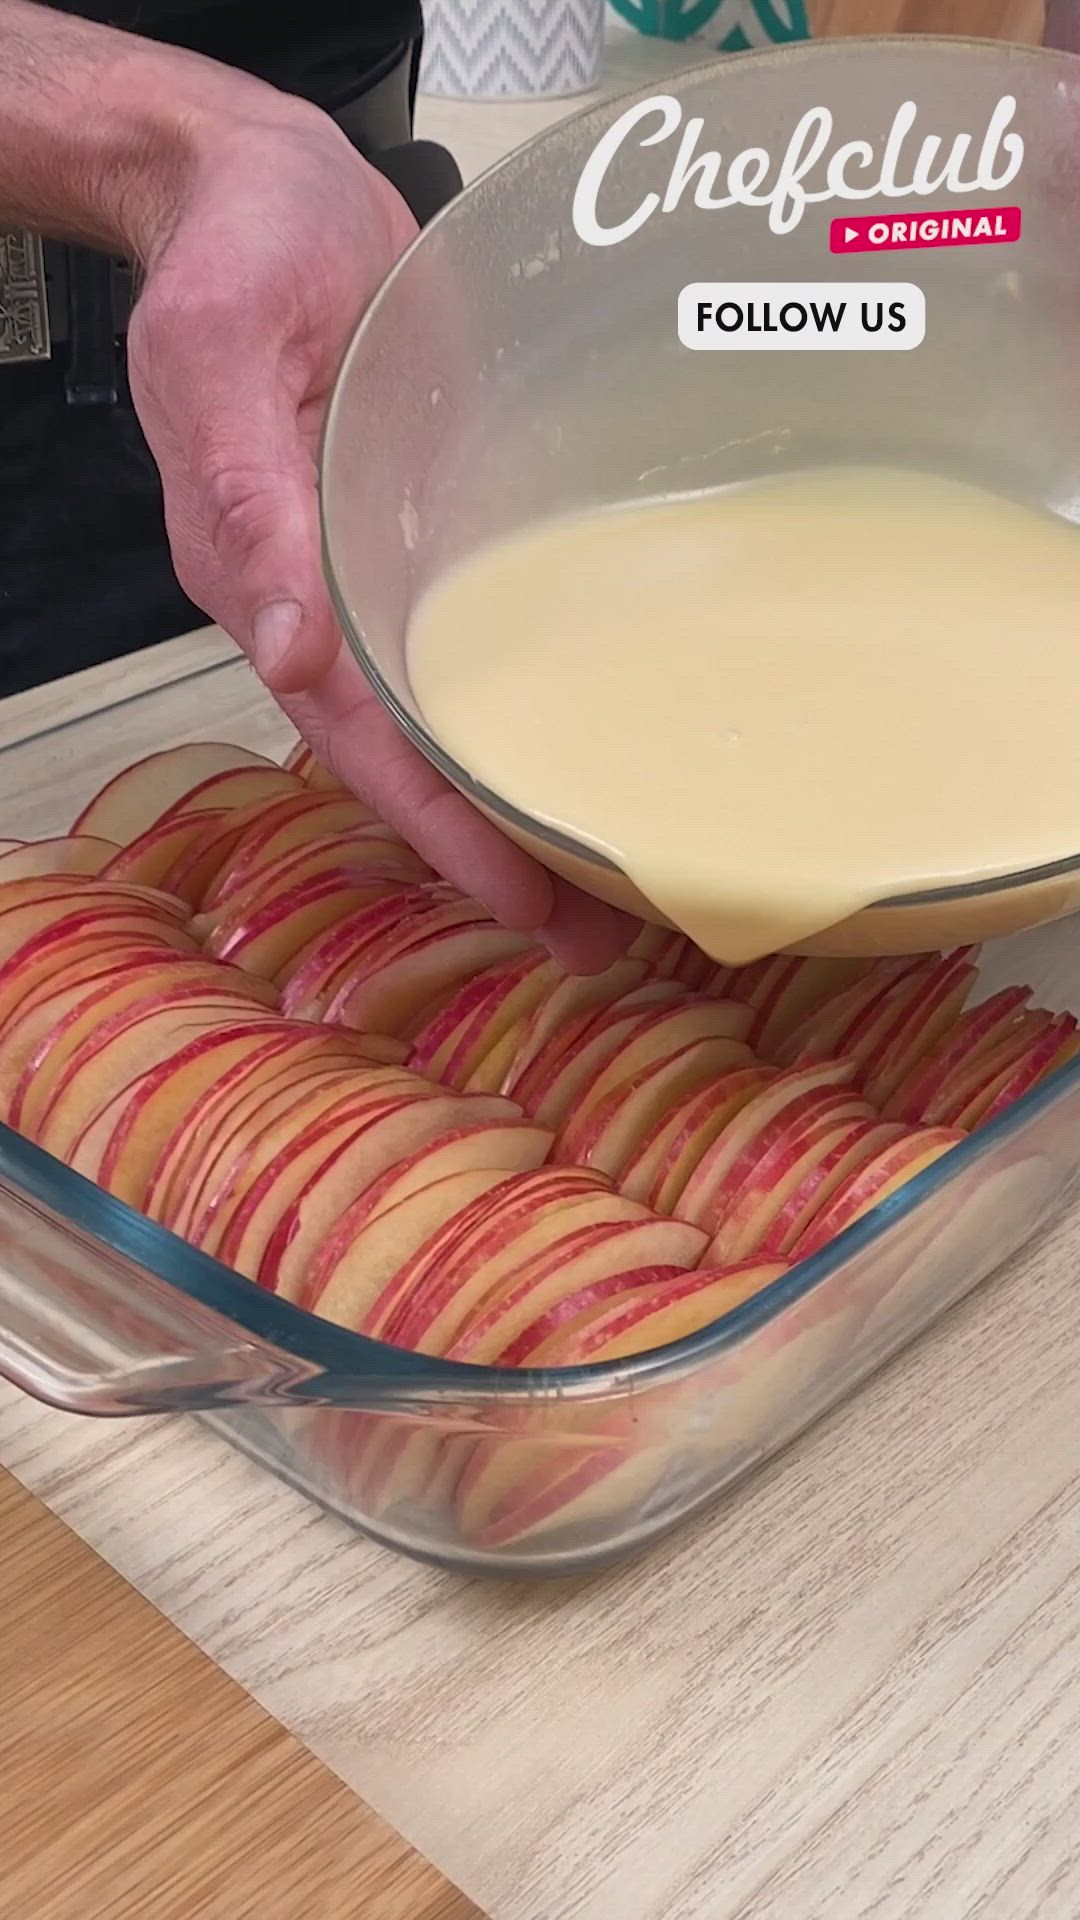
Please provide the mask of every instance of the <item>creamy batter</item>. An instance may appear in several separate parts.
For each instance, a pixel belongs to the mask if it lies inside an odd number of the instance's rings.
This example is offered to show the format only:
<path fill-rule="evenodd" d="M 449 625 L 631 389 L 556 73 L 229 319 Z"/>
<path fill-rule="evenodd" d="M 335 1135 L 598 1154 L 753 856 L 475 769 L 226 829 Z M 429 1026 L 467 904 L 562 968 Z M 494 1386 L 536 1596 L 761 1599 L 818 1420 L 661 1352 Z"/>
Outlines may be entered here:
<path fill-rule="evenodd" d="M 534 819 L 562 827 L 614 859 L 656 907 L 718 959 L 735 964 L 796 944 L 884 898 L 1019 872 L 1080 853 L 1080 529 L 1041 512 L 958 482 L 902 471 L 838 468 L 536 525 L 472 557 L 438 581 L 418 606 L 409 635 L 409 670 L 417 702 L 438 739 L 468 772 Z"/>

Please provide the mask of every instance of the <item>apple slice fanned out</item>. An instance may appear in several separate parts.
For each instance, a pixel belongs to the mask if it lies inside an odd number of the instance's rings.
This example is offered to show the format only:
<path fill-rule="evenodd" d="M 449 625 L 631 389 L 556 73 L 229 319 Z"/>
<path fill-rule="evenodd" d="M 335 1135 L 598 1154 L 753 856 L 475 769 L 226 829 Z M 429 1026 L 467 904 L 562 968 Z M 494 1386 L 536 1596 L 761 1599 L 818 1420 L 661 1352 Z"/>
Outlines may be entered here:
<path fill-rule="evenodd" d="M 83 1044 L 68 1062 L 31 1128 L 24 1115 L 19 1127 L 44 1148 L 65 1160 L 95 1114 L 148 1069 L 174 1057 L 205 1034 L 217 1031 L 264 1031 L 279 1021 L 276 1013 L 238 995 L 192 998 L 177 1006 L 175 993 L 168 993 L 155 1011 L 148 1002 L 114 1017 L 107 1033 Z"/>
<path fill-rule="evenodd" d="M 527 1099 L 518 1091 L 512 1096 L 541 1123 L 560 1130 L 583 1101 L 598 1105 L 616 1086 L 633 1079 L 652 1066 L 702 1039 L 729 1042 L 724 1066 L 754 1065 L 752 1053 L 741 1042 L 749 1021 L 748 1010 L 730 1002 L 703 996 L 680 995 L 668 1004 L 642 1008 L 635 993 L 624 997 L 588 1030 L 577 1047 L 558 1058 L 549 1074 L 532 1085 Z"/>
<path fill-rule="evenodd" d="M 242 902 L 235 913 L 227 912 L 212 929 L 205 941 L 207 951 L 250 973 L 285 984 L 296 970 L 301 956 L 320 935 L 362 909 L 392 897 L 395 891 L 389 883 L 359 879 L 355 874 L 333 871 L 313 876 L 284 894 L 255 907 Z"/>
<path fill-rule="evenodd" d="M 808 1258 L 967 1137 L 957 1129 L 920 1129 L 907 1133 L 860 1167 L 835 1193 L 795 1244 L 794 1253 L 799 1260 Z"/>
<path fill-rule="evenodd" d="M 874 1012 L 893 988 L 920 967 L 928 956 L 907 956 L 902 958 L 880 960 L 864 975 L 834 994 L 822 1005 L 814 1008 L 790 1028 L 784 1040 L 777 1046 L 773 1057 L 776 1064 L 786 1067 L 839 1056 L 853 1029 L 868 1012 Z"/>
<path fill-rule="evenodd" d="M 865 1106 L 861 1111 L 850 1106 L 832 1108 L 778 1135 L 762 1153 L 737 1190 L 728 1194 L 719 1228 L 704 1257 L 704 1264 L 718 1265 L 787 1251 L 799 1236 L 797 1230 L 777 1226 L 790 1206 L 808 1193 L 820 1193 L 821 1205 L 846 1177 L 894 1138 Z M 781 1249 L 772 1238 L 777 1231 L 787 1244 Z"/>
<path fill-rule="evenodd" d="M 250 807 L 239 817 L 242 832 L 205 895 L 205 907 L 213 908 L 237 892 L 246 891 L 258 874 L 273 868 L 287 856 L 299 854 L 311 842 L 332 837 L 356 841 L 359 846 L 372 839 L 378 847 L 392 847 L 401 859 L 412 858 L 422 876 L 428 869 L 389 830 L 373 822 L 369 810 L 349 795 L 319 794 L 306 789 L 280 797 L 268 805 Z"/>
<path fill-rule="evenodd" d="M 297 1092 L 335 1075 L 354 1074 L 359 1067 L 375 1066 L 386 1043 L 378 1036 L 334 1035 L 308 1023 L 288 1022 L 282 1031 L 271 1034 L 257 1055 L 223 1075 L 198 1109 L 183 1117 L 163 1148 L 148 1188 L 146 1210 L 181 1234 L 192 1216 L 217 1158 L 246 1133 L 257 1128 Z"/>
<path fill-rule="evenodd" d="M 658 1121 L 620 1173 L 619 1184 L 622 1193 L 664 1216 L 672 1214 L 691 1175 L 707 1149 L 739 1111 L 769 1084 L 777 1070 L 757 1066 L 723 1074 L 707 1087 L 689 1093 Z"/>
<path fill-rule="evenodd" d="M 895 979 L 877 999 L 865 1007 L 838 1043 L 837 1056 L 857 1061 L 864 1084 L 892 1058 L 895 1049 L 911 1049 L 913 1023 L 916 1047 L 925 1024 L 930 1042 L 947 1024 L 951 1007 L 960 1013 L 978 971 L 971 963 L 972 948 L 965 948 L 948 955 L 932 955 Z M 799 1064 L 809 1064 L 809 1058 L 800 1060 Z"/>
<path fill-rule="evenodd" d="M 165 950 L 157 959 L 119 973 L 105 988 L 88 988 L 39 1032 L 30 1045 L 23 1048 L 15 1023 L 5 1028 L 6 1058 L 21 1052 L 22 1063 L 10 1097 L 11 1124 L 22 1130 L 32 1130 L 70 1065 L 86 1058 L 148 1010 L 156 1012 L 173 1008 L 179 1020 L 188 1005 L 211 999 L 258 1009 L 275 1008 L 275 990 L 265 982 L 252 984 L 233 971 L 197 955 L 174 955 Z"/>
<path fill-rule="evenodd" d="M 45 1070 L 55 1079 L 66 1058 L 120 1006 L 178 988 L 206 993 L 230 985 L 225 970 L 194 955 L 171 954 L 168 949 L 144 949 L 125 961 L 111 954 L 103 973 L 99 967 L 58 978 L 52 990 L 29 998 L 0 1025 L 0 1108 L 11 1115 L 13 1124 L 23 1118 L 23 1095 L 32 1081 L 41 1081 Z M 273 1004 L 273 988 L 262 987 L 262 1004 Z M 245 1001 L 261 997 L 245 993 Z"/>
<path fill-rule="evenodd" d="M 154 887 L 169 893 L 168 879 L 172 872 L 206 835 L 208 822 L 211 826 L 229 817 L 224 811 L 171 814 L 153 823 L 116 852 L 101 871 L 103 879 Z M 178 897 L 192 903 L 181 893 Z"/>
<path fill-rule="evenodd" d="M 363 1326 L 394 1277 L 453 1219 L 490 1194 L 502 1188 L 510 1176 L 502 1168 L 481 1168 L 455 1172 L 414 1191 L 390 1208 L 377 1211 L 354 1226 L 350 1213 L 341 1217 L 319 1249 L 301 1286 L 298 1303 L 322 1317 L 354 1330 Z"/>
<path fill-rule="evenodd" d="M 985 1063 L 989 1074 L 973 1087 L 968 1084 L 950 1107 L 944 1120 L 938 1123 L 970 1130 L 990 1122 L 1034 1088 L 1049 1070 L 1064 1045 L 1074 1043 L 1078 1025 L 1071 1015 L 1058 1016 L 1018 1055 L 1004 1062 L 990 1058 Z"/>
<path fill-rule="evenodd" d="M 621 1409 L 610 1416 L 610 1436 L 596 1435 L 552 1448 L 540 1438 L 493 1438 L 464 1443 L 454 1499 L 461 1534 L 475 1546 L 493 1552 L 551 1535 L 570 1535 L 602 1516 L 607 1526 L 622 1512 L 630 1522 L 664 1470 L 664 1450 L 643 1445 Z M 551 1367 L 612 1361 L 663 1346 L 703 1330 L 784 1274 L 783 1264 L 752 1263 L 741 1271 L 713 1273 L 702 1269 L 630 1294 L 578 1329 L 555 1335 L 539 1348 L 528 1364 Z"/>
<path fill-rule="evenodd" d="M 693 996 L 675 981 L 646 979 L 611 999 L 605 996 L 594 1004 L 589 1002 L 572 1018 L 554 1027 L 538 1048 L 529 1043 L 529 1026 L 506 1075 L 503 1089 L 528 1111 L 559 1072 L 572 1061 L 584 1044 L 590 1043 L 603 1032 L 622 1031 L 641 1016 L 662 1007 L 680 1006 Z M 560 983 L 549 997 L 553 1001 L 577 983 L 570 980 Z M 544 1016 L 547 1001 L 541 1003 L 534 1020 Z"/>
<path fill-rule="evenodd" d="M 365 1093 L 363 1076 L 356 1075 L 353 1088 L 317 1090 L 261 1129 L 238 1155 L 227 1156 L 209 1185 L 209 1196 L 192 1228 L 192 1240 L 231 1263 L 243 1262 L 242 1270 L 255 1277 L 276 1222 L 316 1172 L 327 1166 L 325 1193 L 335 1199 L 337 1212 L 406 1153 L 460 1127 L 475 1115 L 477 1122 L 513 1118 L 502 1102 L 468 1102 L 461 1096 L 440 1096 L 413 1076 L 403 1076 L 397 1085 L 374 1086 Z"/>
<path fill-rule="evenodd" d="M 549 1273 L 551 1285 L 557 1288 L 565 1271 L 573 1284 L 573 1264 L 590 1249 L 600 1263 L 599 1240 L 619 1231 L 625 1232 L 625 1251 L 616 1257 L 620 1265 L 653 1264 L 692 1265 L 705 1249 L 705 1235 L 678 1222 L 658 1220 L 615 1193 L 559 1192 L 554 1188 L 547 1198 L 538 1198 L 526 1216 L 511 1208 L 474 1236 L 466 1236 L 449 1248 L 441 1272 L 429 1268 L 410 1287 L 398 1310 L 387 1318 L 384 1339 L 430 1355 L 446 1355 L 470 1321 L 485 1316 L 530 1279 Z M 588 1262 L 577 1271 L 586 1275 L 591 1268 Z M 648 1230 L 632 1236 L 633 1228 Z"/>
<path fill-rule="evenodd" d="M 203 905 L 198 924 L 208 932 L 226 917 L 252 911 L 320 875 L 334 873 L 360 884 L 381 883 L 387 892 L 408 890 L 429 878 L 428 870 L 405 849 L 397 848 L 393 842 L 364 838 L 359 835 L 336 834 L 307 842 L 255 872 L 248 883 L 235 889 L 212 905 Z"/>
<path fill-rule="evenodd" d="M 1057 1030 L 1056 1017 L 1041 1009 L 1026 1009 L 1017 1014 L 994 1043 L 979 1047 L 949 1073 L 933 1096 L 925 1104 L 920 1123 L 930 1126 L 951 1126 L 961 1124 L 959 1117 L 980 1094 L 1009 1068 L 1019 1063 L 1035 1048 L 1040 1048 L 1047 1034 L 1054 1038 Z M 1046 1059 L 1055 1051 L 1052 1045 Z"/>
<path fill-rule="evenodd" d="M 627 959 L 616 963 L 604 972 L 590 976 L 561 976 L 548 988 L 528 1019 L 502 1090 L 516 1097 L 514 1086 L 524 1080 L 541 1054 L 558 1043 L 558 1036 L 572 1034 L 603 1008 L 610 1006 L 628 991 L 641 984 L 646 979 L 646 968 L 640 960 Z"/>
<path fill-rule="evenodd" d="M 533 945 L 531 936 L 500 927 L 482 908 L 449 907 L 427 915 L 419 925 L 393 928 L 375 943 L 341 984 L 324 1017 L 330 1022 L 410 1038 L 419 1030 L 433 1005 L 458 989 L 461 984 L 499 961 L 524 952 Z"/>
<path fill-rule="evenodd" d="M 411 1141 L 409 1153 L 367 1182 L 359 1196 L 349 1168 L 349 1147 L 336 1147 L 306 1179 L 299 1192 L 281 1208 L 265 1240 L 254 1278 L 289 1300 L 305 1300 L 313 1260 L 347 1210 L 352 1214 L 354 1248 L 361 1233 L 367 1235 L 361 1253 L 365 1281 L 382 1286 L 392 1269 L 387 1263 L 395 1231 L 390 1215 L 429 1189 L 445 1193 L 443 1183 L 456 1176 L 491 1173 L 500 1179 L 541 1166 L 550 1147 L 550 1134 L 521 1120 L 479 1122 L 471 1110 L 468 1121 L 424 1144 Z M 409 1246 L 411 1252 L 446 1215 L 428 1212 L 424 1231 Z M 407 1217 L 415 1228 L 421 1209 L 414 1207 L 395 1221 L 399 1228 Z"/>
<path fill-rule="evenodd" d="M 729 997 L 750 1004 L 755 1014 L 747 1041 L 765 1062 L 773 1062 L 792 1029 L 871 971 L 872 961 L 779 955 L 735 971 L 728 989 Z"/>
<path fill-rule="evenodd" d="M 721 1222 L 729 1195 L 739 1187 L 758 1157 L 781 1132 L 827 1110 L 850 1102 L 857 1108 L 864 1104 L 854 1092 L 855 1063 L 832 1061 L 813 1067 L 787 1070 L 777 1074 L 759 1093 L 741 1106 L 707 1148 L 686 1183 L 673 1210 L 678 1217 L 691 1221 L 713 1235 Z"/>
<path fill-rule="evenodd" d="M 761 1257 L 787 1257 L 832 1197 L 861 1167 L 903 1136 L 909 1130 L 898 1123 L 887 1123 L 876 1119 L 851 1121 L 841 1132 L 831 1151 L 815 1157 L 798 1181 L 784 1195 L 759 1243 L 757 1251 Z"/>
<path fill-rule="evenodd" d="M 160 1154 L 182 1115 L 216 1085 L 221 1075 L 260 1050 L 273 1017 L 246 1021 L 224 1011 L 193 1028 L 174 1028 L 169 1038 L 159 1033 L 156 1045 L 145 1044 L 140 1064 L 132 1054 L 120 1068 L 115 1047 L 99 1063 L 94 1085 L 88 1087 L 89 1071 L 73 1076 L 42 1120 L 39 1137 L 44 1145 L 62 1134 L 67 1162 L 129 1205 L 145 1210 L 146 1195 Z"/>
<path fill-rule="evenodd" d="M 1003 989 L 980 1004 L 965 1011 L 956 1022 L 908 1072 L 890 1094 L 884 1106 L 885 1116 L 918 1125 L 924 1121 L 930 1102 L 935 1099 L 953 1074 L 961 1070 L 978 1055 L 992 1050 L 1007 1039 L 1031 998 L 1031 990 L 1028 986 Z"/>
<path fill-rule="evenodd" d="M 520 1346 L 530 1351 L 537 1322 L 556 1314 L 562 1327 L 562 1303 L 571 1298 L 589 1297 L 599 1287 L 613 1285 L 614 1277 L 644 1270 L 680 1274 L 693 1267 L 702 1250 L 701 1236 L 684 1223 L 646 1217 L 575 1227 L 560 1233 L 554 1221 L 549 1245 L 525 1264 L 516 1267 L 506 1284 L 487 1287 L 482 1271 L 474 1284 L 478 1303 L 465 1309 L 456 1301 L 452 1309 L 457 1331 L 439 1350 L 445 1357 L 485 1365 L 518 1365 L 530 1363 L 517 1357 Z"/>
<path fill-rule="evenodd" d="M 0 852 L 0 884 L 13 880 L 49 875 L 81 874 L 96 875 L 101 873 L 120 850 L 115 843 L 91 835 L 71 835 L 31 842 L 23 845 L 15 844 Z"/>
<path fill-rule="evenodd" d="M 420 1159 L 433 1161 L 436 1168 L 424 1181 L 429 1186 L 457 1171 L 526 1170 L 542 1163 L 548 1141 L 541 1131 L 505 1117 L 497 1103 L 449 1096 L 396 1101 L 350 1125 L 347 1115 L 308 1128 L 273 1160 L 265 1161 L 217 1243 L 222 1259 L 292 1299 L 301 1293 L 310 1263 L 349 1209 L 393 1171 L 400 1182 L 406 1164 L 419 1168 Z"/>
<path fill-rule="evenodd" d="M 507 957 L 462 984 L 418 1033 L 408 1058 L 415 1070 L 447 1085 L 464 1088 L 494 1050 L 514 1031 L 515 1051 L 525 1023 L 550 989 L 565 977 L 557 962 L 544 950 L 533 947 Z"/>
<path fill-rule="evenodd" d="M 930 1052 L 942 1036 L 953 1029 L 978 978 L 978 969 L 964 953 L 943 957 L 935 967 L 928 968 L 921 993 L 912 995 L 890 1029 L 860 1054 L 864 1066 L 863 1085 L 873 1105 L 883 1109 L 894 1091 Z"/>
<path fill-rule="evenodd" d="M 283 992 L 283 1009 L 293 1017 L 322 1019 L 330 1002 L 375 941 L 390 928 L 404 928 L 449 905 L 469 905 L 449 883 L 433 882 L 399 893 L 392 893 L 350 914 L 312 942 L 300 959 Z"/>
<path fill-rule="evenodd" d="M 193 790 L 225 772 L 256 769 L 268 771 L 287 781 L 290 777 L 263 756 L 238 747 L 217 743 L 194 743 L 162 750 L 143 758 L 114 776 L 79 814 L 71 829 L 74 834 L 89 834 L 126 845 Z"/>
<path fill-rule="evenodd" d="M 425 1294 L 442 1294 L 460 1272 L 465 1277 L 475 1258 L 484 1258 L 541 1223 L 551 1210 L 575 1203 L 584 1206 L 614 1197 L 611 1182 L 601 1175 L 580 1168 L 542 1167 L 534 1172 L 507 1177 L 489 1193 L 442 1222 L 406 1263 L 398 1266 L 358 1330 L 379 1338 L 397 1339 L 398 1324 L 413 1316 L 418 1304 L 426 1313 Z M 332 1275 L 333 1244 L 321 1251 L 311 1283 L 312 1294 L 319 1296 Z M 335 1240 L 346 1235 L 345 1253 L 351 1224 L 346 1216 L 340 1224 Z"/>
<path fill-rule="evenodd" d="M 623 1190 L 623 1172 L 635 1154 L 678 1104 L 736 1071 L 753 1069 L 753 1055 L 740 1042 L 706 1037 L 682 1046 L 612 1084 L 619 1071 L 617 1058 L 582 1097 L 557 1139 L 553 1158 L 596 1167 L 610 1174 Z"/>

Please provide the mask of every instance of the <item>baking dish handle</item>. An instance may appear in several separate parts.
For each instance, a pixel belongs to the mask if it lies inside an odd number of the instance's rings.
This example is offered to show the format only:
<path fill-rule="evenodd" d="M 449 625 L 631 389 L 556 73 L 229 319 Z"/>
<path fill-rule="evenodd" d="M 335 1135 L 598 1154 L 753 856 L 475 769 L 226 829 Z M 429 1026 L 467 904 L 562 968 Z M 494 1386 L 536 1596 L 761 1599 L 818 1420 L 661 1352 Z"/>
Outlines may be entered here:
<path fill-rule="evenodd" d="M 68 1411 L 101 1415 L 203 1411 L 230 1405 L 287 1401 L 302 1383 L 318 1382 L 323 1368 L 250 1332 L 189 1289 L 161 1276 L 161 1248 L 175 1249 L 178 1280 L 182 1262 L 200 1272 L 199 1256 L 21 1141 L 11 1150 L 12 1135 L 0 1129 L 0 1218 L 0 1374 L 33 1397 Z M 41 1159 L 51 1180 L 70 1184 L 72 1205 L 60 1212 L 34 1192 L 33 1163 Z M 13 1156 L 28 1161 L 15 1180 L 9 1162 Z M 221 1272 L 210 1262 L 201 1262 L 210 1277 Z M 85 1218 L 87 1230 L 72 1223 Z M 147 1259 L 139 1258 L 145 1240 Z"/>

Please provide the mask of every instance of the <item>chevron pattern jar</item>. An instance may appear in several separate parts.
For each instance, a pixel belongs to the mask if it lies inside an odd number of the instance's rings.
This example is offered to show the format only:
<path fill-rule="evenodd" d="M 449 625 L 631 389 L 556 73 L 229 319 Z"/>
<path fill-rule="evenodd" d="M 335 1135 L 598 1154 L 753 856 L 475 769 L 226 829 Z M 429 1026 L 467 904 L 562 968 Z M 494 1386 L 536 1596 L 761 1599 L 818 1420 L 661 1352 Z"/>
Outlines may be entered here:
<path fill-rule="evenodd" d="M 419 85 L 424 93 L 468 99 L 519 99 L 564 97 L 589 91 L 599 80 L 603 49 L 604 0 L 427 0 L 425 7 L 425 38 Z"/>
<path fill-rule="evenodd" d="M 702 39 L 719 51 L 733 53 L 809 38 L 810 32 L 805 0 L 611 0 L 616 11 L 646 34 L 673 40 Z"/>

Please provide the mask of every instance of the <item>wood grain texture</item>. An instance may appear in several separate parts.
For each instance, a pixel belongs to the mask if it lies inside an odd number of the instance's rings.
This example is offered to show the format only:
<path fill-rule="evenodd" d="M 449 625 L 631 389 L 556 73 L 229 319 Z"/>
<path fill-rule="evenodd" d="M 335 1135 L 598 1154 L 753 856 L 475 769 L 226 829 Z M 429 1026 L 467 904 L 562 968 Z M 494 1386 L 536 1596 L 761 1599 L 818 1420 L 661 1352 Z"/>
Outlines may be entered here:
<path fill-rule="evenodd" d="M 420 1859 L 296 1741 L 14 1480 L 0 1470 L 0 1770 L 3 1830 L 0 1911 L 3 1920 L 261 1920 L 457 1920 L 482 1920 L 475 1908 Z"/>

